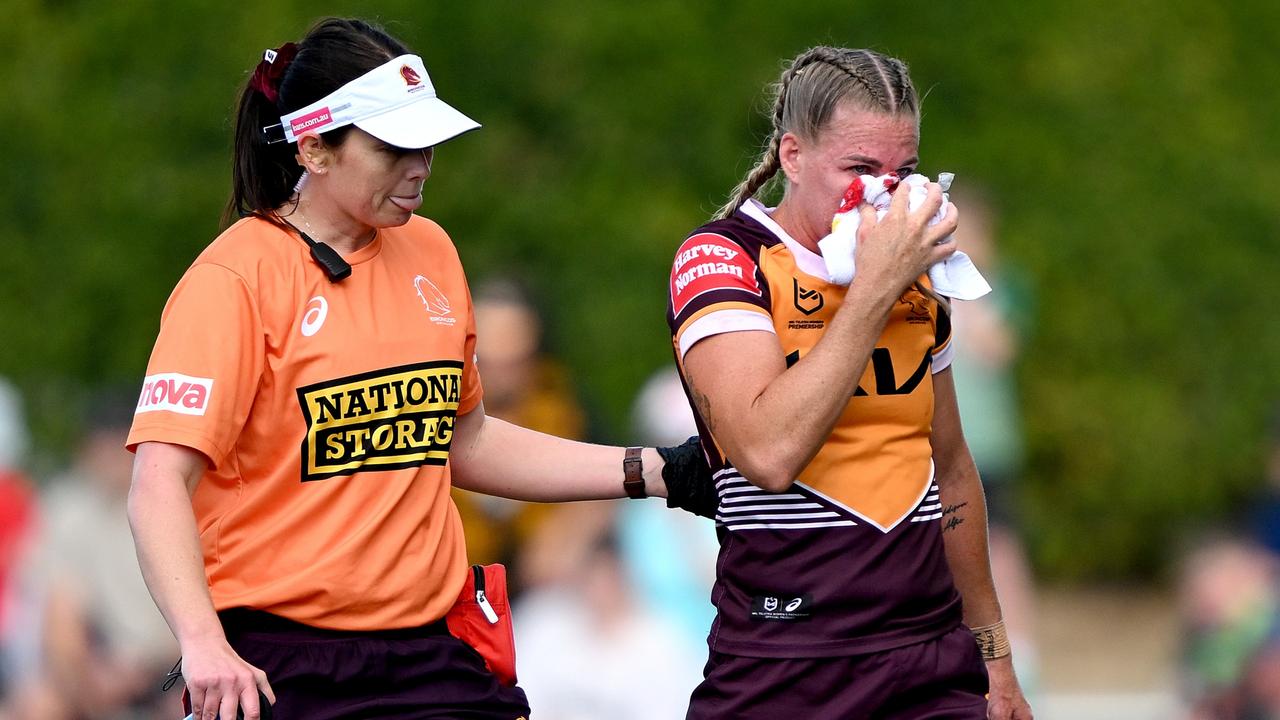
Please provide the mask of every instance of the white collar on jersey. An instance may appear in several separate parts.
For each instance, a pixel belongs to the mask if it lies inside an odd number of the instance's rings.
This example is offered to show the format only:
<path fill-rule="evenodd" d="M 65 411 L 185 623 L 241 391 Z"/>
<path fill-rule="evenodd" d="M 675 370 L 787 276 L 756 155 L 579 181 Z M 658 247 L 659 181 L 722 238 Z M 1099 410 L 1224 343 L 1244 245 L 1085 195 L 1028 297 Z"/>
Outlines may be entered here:
<path fill-rule="evenodd" d="M 740 208 L 741 212 L 759 223 L 780 240 L 792 254 L 800 270 L 825 282 L 829 276 L 826 262 L 822 256 L 808 249 L 793 238 L 777 223 L 773 220 L 770 213 L 777 208 L 767 208 L 754 198 L 749 198 Z"/>

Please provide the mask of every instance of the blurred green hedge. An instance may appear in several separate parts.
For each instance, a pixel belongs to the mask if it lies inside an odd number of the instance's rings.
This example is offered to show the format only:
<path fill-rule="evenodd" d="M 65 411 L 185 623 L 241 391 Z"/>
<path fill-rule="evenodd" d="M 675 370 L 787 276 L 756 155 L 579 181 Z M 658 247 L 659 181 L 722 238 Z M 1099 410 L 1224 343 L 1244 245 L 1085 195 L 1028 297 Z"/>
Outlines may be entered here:
<path fill-rule="evenodd" d="M 666 277 L 674 246 L 718 205 L 748 167 L 765 132 L 763 91 L 786 59 L 815 42 L 875 48 L 907 59 L 925 99 L 923 171 L 950 169 L 985 186 L 1003 208 L 998 231 L 1007 256 L 1027 271 L 1036 287 L 1038 315 L 1020 371 L 1029 444 L 1025 510 L 1034 555 L 1044 572 L 1058 578 L 1147 576 L 1163 567 L 1169 542 L 1184 522 L 1223 515 L 1258 484 L 1264 419 L 1280 393 L 1280 336 L 1271 281 L 1280 274 L 1280 142 L 1277 138 L 1280 8 L 1276 3 L 1018 2 L 919 4 L 823 2 L 427 3 L 386 0 L 376 3 L 327 3 L 322 11 L 378 18 L 424 56 L 442 96 L 483 122 L 486 128 L 440 149 L 423 211 L 450 230 L 473 279 L 492 272 L 516 271 L 536 289 L 551 314 L 552 344 L 621 439 L 633 390 L 652 370 L 672 361 L 663 317 Z M 318 11 L 315 2 L 233 6 L 213 1 L 112 3 L 9 1 L 0 33 L 6 171 L 0 175 L 0 234 L 5 279 L 0 284 L 0 371 L 26 388 L 42 448 L 65 448 L 80 388 L 139 380 L 166 295 L 192 258 L 215 235 L 228 188 L 230 117 L 236 91 L 265 48 L 299 36 Z"/>

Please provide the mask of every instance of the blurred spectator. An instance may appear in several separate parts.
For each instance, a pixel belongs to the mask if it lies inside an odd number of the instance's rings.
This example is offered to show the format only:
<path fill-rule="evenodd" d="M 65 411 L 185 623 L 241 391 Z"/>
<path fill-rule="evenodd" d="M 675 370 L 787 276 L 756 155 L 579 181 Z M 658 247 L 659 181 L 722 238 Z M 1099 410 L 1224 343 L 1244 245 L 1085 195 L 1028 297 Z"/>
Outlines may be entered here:
<path fill-rule="evenodd" d="M 1184 562 L 1180 582 L 1180 608 L 1185 626 L 1184 681 L 1195 719 L 1202 720 L 1241 720 L 1247 718 L 1274 718 L 1280 715 L 1254 714 L 1249 706 L 1276 701 L 1276 690 L 1258 687 L 1258 683 L 1280 674 L 1275 664 L 1280 658 L 1276 643 L 1280 638 L 1280 596 L 1277 592 L 1278 571 L 1277 558 L 1255 543 L 1228 537 L 1202 540 Z"/>
<path fill-rule="evenodd" d="M 565 369 L 542 352 L 542 322 L 527 293 L 515 281 L 495 279 L 478 284 L 473 294 L 477 328 L 477 354 L 486 414 L 536 430 L 572 439 L 583 439 L 586 434 L 586 415 L 577 403 Z M 523 585 L 550 573 L 559 573 L 559 553 L 533 550 L 528 561 L 536 567 L 523 569 L 517 557 L 528 544 L 558 543 L 553 537 L 535 541 L 534 535 L 545 530 L 550 518 L 586 512 L 573 506 L 555 507 L 498 498 L 454 489 L 452 495 L 462 517 L 469 559 L 474 563 L 503 562 L 513 569 L 509 575 L 512 595 L 517 595 Z"/>
<path fill-rule="evenodd" d="M 1034 583 L 1019 530 L 1018 501 L 1023 463 L 1024 446 L 1015 372 L 1023 332 L 1031 323 L 1031 294 L 1021 275 L 1004 266 L 997 251 L 993 208 L 986 198 L 970 186 L 960 184 L 950 196 L 963 213 L 957 236 L 958 242 L 995 289 L 990 295 L 975 301 L 953 303 L 952 317 L 956 355 L 952 367 L 961 419 L 967 443 L 981 475 L 988 507 L 992 574 L 1000 599 L 1002 611 L 1013 648 L 1018 677 L 1029 697 L 1036 691 L 1038 664 L 1033 627 Z"/>
<path fill-rule="evenodd" d="M 1280 632 L 1273 630 L 1272 634 L 1253 656 L 1247 665 L 1242 680 L 1240 693 L 1242 709 L 1241 720 L 1280 720 Z"/>
<path fill-rule="evenodd" d="M 1185 627 L 1183 665 L 1192 717 L 1196 720 L 1275 720 L 1280 717 L 1280 405 L 1271 418 L 1264 449 L 1264 480 L 1259 495 L 1249 501 L 1241 529 L 1248 534 L 1243 537 L 1227 536 L 1201 540 L 1183 561 L 1180 592 L 1181 613 Z"/>
<path fill-rule="evenodd" d="M 530 591 L 515 611 L 518 673 L 536 716 L 562 720 L 662 720 L 684 717 L 690 689 L 699 676 L 700 658 L 688 651 L 677 630 L 641 604 L 628 584 L 611 530 L 592 538 L 582 569 L 565 585 Z"/>
<path fill-rule="evenodd" d="M 35 496 L 27 479 L 21 470 L 28 446 L 28 439 L 21 399 L 15 387 L 0 377 L 0 716 L 9 693 L 10 679 L 15 671 L 10 667 L 18 653 L 12 645 L 16 630 L 12 611 L 13 575 L 31 530 L 36 509 Z"/>
<path fill-rule="evenodd" d="M 667 509 L 663 502 L 622 502 L 619 520 L 619 541 L 623 559 L 641 604 L 675 623 L 692 651 L 701 658 L 707 652 L 706 639 L 716 611 L 710 599 L 719 547 L 713 523 L 686 513 Z M 637 444 L 669 446 L 678 444 L 697 433 L 694 418 L 677 371 L 669 364 L 649 377 L 636 398 L 632 409 L 633 439 Z M 697 685 L 700 675 L 688 677 L 688 692 Z"/>
<path fill-rule="evenodd" d="M 177 645 L 143 583 L 125 511 L 133 458 L 124 448 L 134 405 L 132 393 L 125 395 L 104 394 L 90 404 L 85 431 L 70 471 L 53 483 L 45 496 L 41 531 L 24 565 L 22 582 L 38 650 L 36 663 L 26 680 L 19 718 L 136 720 L 177 717 L 178 697 L 159 697 L 160 683 L 177 657 Z"/>

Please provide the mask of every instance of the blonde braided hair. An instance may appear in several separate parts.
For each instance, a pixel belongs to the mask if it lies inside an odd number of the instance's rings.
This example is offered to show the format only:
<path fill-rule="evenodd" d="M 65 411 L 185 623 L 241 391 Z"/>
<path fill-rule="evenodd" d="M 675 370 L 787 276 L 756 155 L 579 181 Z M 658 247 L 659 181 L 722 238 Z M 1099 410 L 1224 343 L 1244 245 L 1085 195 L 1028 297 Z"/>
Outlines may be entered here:
<path fill-rule="evenodd" d="M 776 178 L 781 168 L 779 152 L 781 138 L 788 131 L 812 140 L 824 128 L 840 102 L 853 101 L 861 108 L 895 115 L 905 113 L 919 118 L 918 97 L 905 62 L 870 50 L 816 46 L 801 53 L 791 61 L 773 86 L 772 128 L 760 157 L 741 183 L 734 188 L 728 201 L 712 217 L 717 220 L 729 217 Z M 950 313 L 949 303 L 929 288 L 917 282 L 915 288 L 935 301 L 944 312 Z"/>

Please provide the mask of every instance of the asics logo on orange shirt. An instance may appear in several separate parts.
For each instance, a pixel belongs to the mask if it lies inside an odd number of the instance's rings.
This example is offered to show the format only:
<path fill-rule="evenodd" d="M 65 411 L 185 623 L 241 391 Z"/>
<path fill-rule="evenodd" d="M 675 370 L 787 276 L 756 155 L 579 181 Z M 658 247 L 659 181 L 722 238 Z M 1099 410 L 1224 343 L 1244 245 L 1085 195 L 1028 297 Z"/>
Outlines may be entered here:
<path fill-rule="evenodd" d="M 303 336 L 310 337 L 318 332 L 326 320 L 328 307 L 327 300 L 322 296 L 315 296 L 309 301 L 301 323 L 301 332 Z"/>

